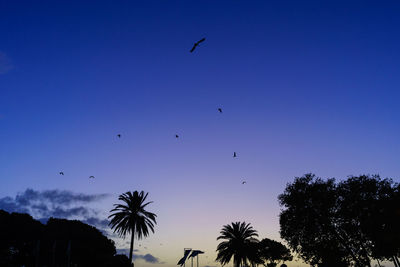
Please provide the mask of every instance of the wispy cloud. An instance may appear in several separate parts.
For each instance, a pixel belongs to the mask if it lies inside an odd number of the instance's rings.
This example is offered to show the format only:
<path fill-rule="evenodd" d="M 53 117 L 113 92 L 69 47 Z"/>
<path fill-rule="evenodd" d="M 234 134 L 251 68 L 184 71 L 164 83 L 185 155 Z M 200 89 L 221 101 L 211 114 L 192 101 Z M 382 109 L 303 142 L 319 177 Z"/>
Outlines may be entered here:
<path fill-rule="evenodd" d="M 108 221 L 97 216 L 97 211 L 85 205 L 107 198 L 108 194 L 94 194 L 90 195 L 86 194 L 80 194 L 69 191 L 61 190 L 52 190 L 38 191 L 28 188 L 22 193 L 18 193 L 15 198 L 9 197 L 0 198 L 0 208 L 10 212 L 30 213 L 34 217 L 40 219 L 42 222 L 51 217 L 71 219 L 79 219 L 86 223 L 93 225 L 101 229 L 107 227 Z"/>
<path fill-rule="evenodd" d="M 6 54 L 0 51 L 0 75 L 3 74 L 7 73 L 9 70 L 13 69 L 13 65 L 11 63 L 9 59 L 6 55 Z"/>

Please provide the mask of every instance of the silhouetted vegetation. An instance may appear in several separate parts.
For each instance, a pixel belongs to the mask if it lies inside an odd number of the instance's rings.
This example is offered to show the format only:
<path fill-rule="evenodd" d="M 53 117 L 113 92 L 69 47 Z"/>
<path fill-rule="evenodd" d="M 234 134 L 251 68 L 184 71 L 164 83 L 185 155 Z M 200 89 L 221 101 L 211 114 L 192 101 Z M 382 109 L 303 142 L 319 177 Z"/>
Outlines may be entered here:
<path fill-rule="evenodd" d="M 263 238 L 259 243 L 259 255 L 261 259 L 262 259 L 264 264 L 269 267 L 273 267 L 277 266 L 278 263 L 282 261 L 291 261 L 293 258 L 290 251 L 286 246 L 279 242 L 267 238 Z"/>
<path fill-rule="evenodd" d="M 294 251 L 306 262 L 312 265 L 325 266 L 371 266 L 371 259 L 386 260 L 392 260 L 395 264 L 400 252 L 400 198 L 399 185 L 388 179 L 382 179 L 378 176 L 367 176 L 351 177 L 346 180 L 337 183 L 335 179 L 322 180 L 311 173 L 299 178 L 295 178 L 294 182 L 287 185 L 284 193 L 279 196 L 280 203 L 284 208 L 280 215 L 281 237 L 288 242 L 289 247 Z"/>
<path fill-rule="evenodd" d="M 45 225 L 34 219 L 29 214 L 11 213 L 0 210 L 0 266 L 5 267 L 24 266 L 28 267 L 39 266 L 85 266 L 89 267 L 93 266 L 110 267 L 114 266 L 121 267 L 126 267 L 130 266 L 128 259 L 125 255 L 115 255 L 116 251 L 114 242 L 106 237 L 96 228 L 76 220 L 70 220 L 50 218 Z"/>
<path fill-rule="evenodd" d="M 152 202 L 145 203 L 148 193 L 135 191 L 133 192 L 127 192 L 119 196 L 119 200 L 123 201 L 125 204 L 114 204 L 115 208 L 110 211 L 115 213 L 113 213 L 108 217 L 111 218 L 110 225 L 119 236 L 125 238 L 127 234 L 131 234 L 131 238 L 129 258 L 129 262 L 132 262 L 132 255 L 134 244 L 135 234 L 138 240 L 149 235 L 149 228 L 154 234 L 154 226 L 156 223 L 156 215 L 152 213 L 145 210 L 145 207 Z"/>
<path fill-rule="evenodd" d="M 262 264 L 269 267 L 275 267 L 281 261 L 291 261 L 292 257 L 289 249 L 279 242 L 266 238 L 260 241 L 255 238 L 258 237 L 257 231 L 253 229 L 251 225 L 244 222 L 237 222 L 230 225 L 224 225 L 217 240 L 222 239 L 223 241 L 218 245 L 217 250 L 218 253 L 216 261 L 218 261 L 223 265 L 229 263 L 233 257 L 233 263 L 235 267 Z"/>

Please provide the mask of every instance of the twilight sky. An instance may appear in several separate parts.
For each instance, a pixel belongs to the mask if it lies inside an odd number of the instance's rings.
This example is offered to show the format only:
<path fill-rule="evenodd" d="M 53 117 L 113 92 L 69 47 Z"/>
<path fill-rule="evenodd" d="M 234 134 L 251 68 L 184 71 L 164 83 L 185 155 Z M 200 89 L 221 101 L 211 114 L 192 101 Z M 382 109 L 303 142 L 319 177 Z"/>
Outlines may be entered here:
<path fill-rule="evenodd" d="M 137 266 L 176 266 L 185 246 L 206 251 L 200 258 L 201 265 L 215 266 L 216 239 L 223 225 L 241 220 L 251 223 L 261 236 L 279 240 L 279 207 L 277 197 L 294 177 L 312 172 L 323 178 L 345 178 L 349 175 L 376 174 L 400 181 L 400 104 L 400 2 L 394 1 L 214 1 L 152 1 L 3 1 L 0 6 L 0 198 L 21 196 L 28 188 L 37 192 L 65 190 L 71 194 L 95 195 L 96 201 L 84 202 L 104 220 L 118 195 L 129 190 L 145 190 L 154 203 L 148 209 L 158 215 L 156 233 L 140 243 L 138 255 L 152 254 L 160 263 L 152 264 L 140 259 Z M 188 53 L 193 43 L 203 37 L 207 39 L 192 53 Z M 301 262 L 291 262 L 288 266 L 302 266 Z M 238 158 L 231 157 L 236 150 Z"/>

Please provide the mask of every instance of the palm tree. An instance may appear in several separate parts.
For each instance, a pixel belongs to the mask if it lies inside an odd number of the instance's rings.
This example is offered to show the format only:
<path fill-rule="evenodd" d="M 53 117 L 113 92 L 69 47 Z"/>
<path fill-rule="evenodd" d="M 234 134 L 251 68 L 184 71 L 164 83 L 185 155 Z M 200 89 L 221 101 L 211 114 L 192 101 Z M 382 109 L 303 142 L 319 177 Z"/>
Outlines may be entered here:
<path fill-rule="evenodd" d="M 239 267 L 241 264 L 246 265 L 248 260 L 250 264 L 261 263 L 258 257 L 257 248 L 257 244 L 258 240 L 254 237 L 258 237 L 257 231 L 253 229 L 253 227 L 248 224 L 244 222 L 237 222 L 235 223 L 231 223 L 231 225 L 224 225 L 217 240 L 223 239 L 224 241 L 220 243 L 217 247 L 218 254 L 216 260 L 220 262 L 224 265 L 230 262 L 230 261 L 233 256 L 233 262 L 235 267 Z"/>
<path fill-rule="evenodd" d="M 133 193 L 128 191 L 117 198 L 125 203 L 121 204 L 114 204 L 115 208 L 109 212 L 114 212 L 108 218 L 112 217 L 112 218 L 109 224 L 119 236 L 125 238 L 127 234 L 131 234 L 131 240 L 129 258 L 129 262 L 132 263 L 132 255 L 135 235 L 139 241 L 143 237 L 147 237 L 149 234 L 149 228 L 154 234 L 154 226 L 156 223 L 156 214 L 146 211 L 145 207 L 152 202 L 145 203 L 148 193 L 135 191 Z"/>

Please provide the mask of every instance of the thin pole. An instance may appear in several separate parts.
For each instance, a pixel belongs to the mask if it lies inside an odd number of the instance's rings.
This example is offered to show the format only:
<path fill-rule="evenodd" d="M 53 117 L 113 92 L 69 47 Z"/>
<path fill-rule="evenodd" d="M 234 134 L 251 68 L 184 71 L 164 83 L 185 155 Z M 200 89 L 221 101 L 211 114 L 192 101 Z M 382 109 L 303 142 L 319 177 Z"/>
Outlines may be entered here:
<path fill-rule="evenodd" d="M 36 261 L 35 266 L 38 267 L 39 267 L 39 262 L 40 246 L 40 240 L 38 240 L 36 246 L 36 259 L 35 259 Z"/>
<path fill-rule="evenodd" d="M 54 267 L 56 266 L 56 241 L 55 239 L 53 246 L 53 252 L 52 250 L 53 254 L 52 265 Z"/>
<path fill-rule="evenodd" d="M 71 240 L 69 240 L 67 250 L 67 267 L 70 267 L 70 263 L 72 262 L 70 262 L 71 256 Z"/>
<path fill-rule="evenodd" d="M 197 254 L 197 267 L 199 267 L 199 259 Z"/>

